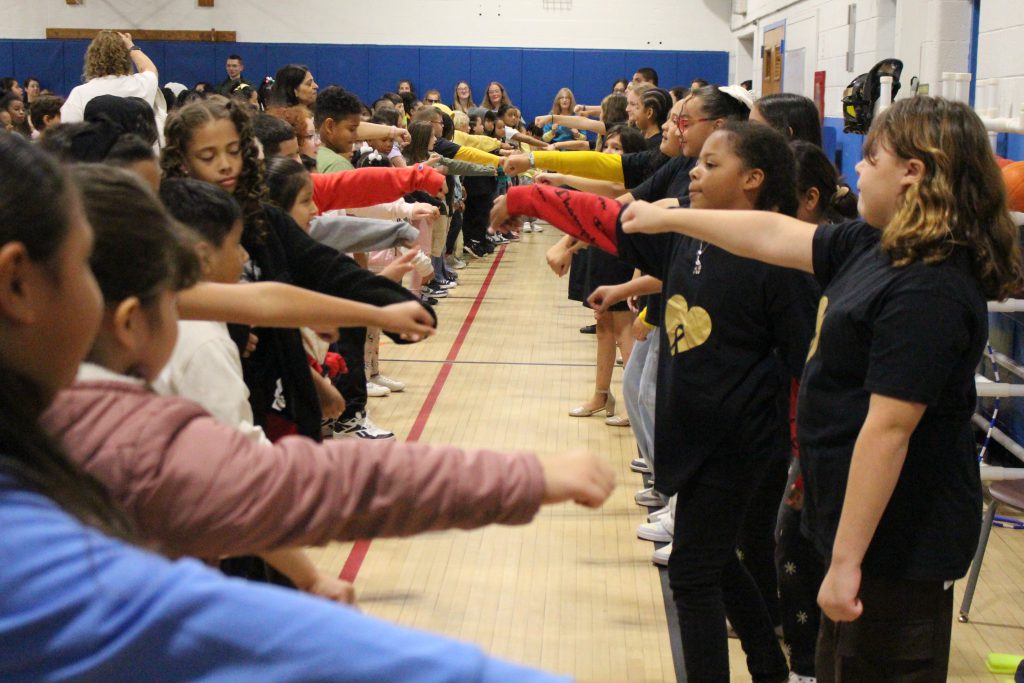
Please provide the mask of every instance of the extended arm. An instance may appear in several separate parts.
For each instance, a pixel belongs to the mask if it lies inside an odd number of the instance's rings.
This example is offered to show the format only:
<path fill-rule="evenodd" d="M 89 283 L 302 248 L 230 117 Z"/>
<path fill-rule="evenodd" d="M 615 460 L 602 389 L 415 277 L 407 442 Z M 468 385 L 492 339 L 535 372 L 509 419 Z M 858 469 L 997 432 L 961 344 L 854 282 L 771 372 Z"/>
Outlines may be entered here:
<path fill-rule="evenodd" d="M 718 246 L 739 256 L 813 273 L 812 244 L 816 226 L 777 213 L 762 211 L 735 211 L 688 209 L 663 209 L 640 201 L 629 204 L 622 216 L 623 230 L 628 233 L 654 234 L 668 232 L 677 232 Z"/>
<path fill-rule="evenodd" d="M 622 156 L 589 151 L 568 152 L 564 153 L 549 151 L 534 151 L 533 157 L 535 168 L 594 179 L 624 183 Z M 509 175 L 517 175 L 531 169 L 529 155 L 517 155 L 505 160 L 505 172 Z"/>
<path fill-rule="evenodd" d="M 622 184 L 613 181 L 599 180 L 578 176 L 553 173 L 544 173 L 537 176 L 535 181 L 540 184 L 556 186 L 561 185 L 567 185 L 579 190 L 610 198 L 618 198 L 624 191 Z"/>
<path fill-rule="evenodd" d="M 506 195 L 497 199 L 491 213 L 492 224 L 503 225 L 510 216 L 526 215 L 541 218 L 568 235 L 594 245 L 614 255 L 618 254 L 616 227 L 621 205 L 613 200 L 587 193 L 534 184 L 529 186 L 511 187 Z"/>
<path fill-rule="evenodd" d="M 317 173 L 311 174 L 313 186 L 313 200 L 320 212 L 342 209 L 370 206 L 396 200 L 414 191 L 423 190 L 433 195 L 439 192 L 444 182 L 444 176 L 429 166 L 418 164 L 404 169 L 369 167 L 343 172 L 321 174 Z"/>
<path fill-rule="evenodd" d="M 432 333 L 432 319 L 427 311 L 413 302 L 408 312 L 421 321 L 408 320 L 401 322 L 395 317 L 396 309 L 356 302 L 277 282 L 263 282 L 240 284 L 223 284 L 204 282 L 178 294 L 178 309 L 182 319 L 205 319 L 263 327 L 282 327 L 291 328 L 305 326 L 317 329 L 327 329 L 337 327 L 380 327 L 389 331 L 426 336 Z M 409 326 L 409 330 L 394 330 L 396 324 Z"/>
<path fill-rule="evenodd" d="M 489 136 L 468 134 L 461 131 L 455 130 L 453 136 L 453 142 L 463 147 L 475 148 L 484 152 L 489 152 L 501 147 L 501 141 L 495 138 Z"/>
<path fill-rule="evenodd" d="M 606 125 L 601 121 L 581 116 L 551 115 L 553 122 L 559 125 L 581 130 L 588 130 L 603 135 L 606 131 Z"/>
<path fill-rule="evenodd" d="M 364 121 L 359 124 L 356 134 L 358 139 L 362 140 L 381 139 L 389 138 L 400 142 L 407 143 L 411 140 L 408 131 L 400 127 L 369 123 Z"/>

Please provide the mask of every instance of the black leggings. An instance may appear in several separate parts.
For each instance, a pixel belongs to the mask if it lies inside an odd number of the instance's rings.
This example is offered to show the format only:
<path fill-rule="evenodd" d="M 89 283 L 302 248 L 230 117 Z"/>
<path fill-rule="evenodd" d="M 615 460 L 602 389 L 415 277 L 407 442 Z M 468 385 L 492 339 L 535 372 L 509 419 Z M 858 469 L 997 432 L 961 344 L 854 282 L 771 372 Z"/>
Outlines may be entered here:
<path fill-rule="evenodd" d="M 779 584 L 779 599 L 784 637 L 789 649 L 791 669 L 800 676 L 815 677 L 815 653 L 820 623 L 820 609 L 817 603 L 817 597 L 826 569 L 821 557 L 810 540 L 801 533 L 800 526 L 801 512 L 785 502 L 780 511 L 775 555 Z"/>
<path fill-rule="evenodd" d="M 459 233 L 461 232 L 463 223 L 463 212 L 460 211 L 453 214 L 450 222 L 448 232 L 446 236 L 445 255 L 453 254 Z"/>
<path fill-rule="evenodd" d="M 481 243 L 485 240 L 490 220 L 490 211 L 493 204 L 493 194 L 479 194 L 467 196 L 462 228 L 465 243 Z"/>
<path fill-rule="evenodd" d="M 736 556 L 736 542 L 750 502 L 768 464 L 767 456 L 735 453 L 718 453 L 708 459 L 678 494 L 672 552 L 669 562 L 669 579 L 678 612 L 687 680 L 704 683 L 729 683 L 729 658 L 725 620 L 728 615 L 747 656 L 747 665 L 755 683 L 779 683 L 787 679 L 788 668 L 760 591 L 750 574 Z"/>

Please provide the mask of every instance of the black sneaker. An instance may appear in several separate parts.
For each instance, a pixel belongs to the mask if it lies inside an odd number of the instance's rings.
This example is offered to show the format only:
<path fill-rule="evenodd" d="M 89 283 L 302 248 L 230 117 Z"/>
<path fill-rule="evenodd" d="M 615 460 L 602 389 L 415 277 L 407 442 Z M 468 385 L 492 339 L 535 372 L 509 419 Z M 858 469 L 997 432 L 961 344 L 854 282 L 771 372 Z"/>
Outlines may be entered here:
<path fill-rule="evenodd" d="M 421 295 L 420 301 L 425 304 L 430 306 L 434 306 L 439 303 L 438 299 L 425 295 Z"/>
<path fill-rule="evenodd" d="M 590 325 L 584 326 L 579 329 L 579 332 L 585 334 L 596 334 L 596 324 L 592 324 Z"/>
<path fill-rule="evenodd" d="M 421 291 L 425 295 L 436 298 L 443 298 L 448 296 L 448 291 L 434 283 L 424 284 Z"/>
<path fill-rule="evenodd" d="M 482 243 L 474 241 L 464 245 L 465 251 L 469 252 L 474 258 L 483 258 L 488 252 Z"/>

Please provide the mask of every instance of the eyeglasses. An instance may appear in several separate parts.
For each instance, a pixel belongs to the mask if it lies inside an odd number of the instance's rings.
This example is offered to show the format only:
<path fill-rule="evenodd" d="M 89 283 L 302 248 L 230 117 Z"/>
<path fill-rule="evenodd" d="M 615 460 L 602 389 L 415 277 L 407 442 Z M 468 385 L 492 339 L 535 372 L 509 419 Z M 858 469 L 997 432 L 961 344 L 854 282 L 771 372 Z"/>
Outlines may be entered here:
<path fill-rule="evenodd" d="M 440 102 L 440 100 L 438 99 L 429 99 L 429 98 L 424 100 L 425 103 L 430 104 L 436 104 Z"/>
<path fill-rule="evenodd" d="M 703 122 L 715 120 L 711 118 L 703 118 L 691 119 L 684 116 L 673 115 L 669 118 L 673 124 L 677 126 L 680 131 L 684 131 L 693 125 Z"/>

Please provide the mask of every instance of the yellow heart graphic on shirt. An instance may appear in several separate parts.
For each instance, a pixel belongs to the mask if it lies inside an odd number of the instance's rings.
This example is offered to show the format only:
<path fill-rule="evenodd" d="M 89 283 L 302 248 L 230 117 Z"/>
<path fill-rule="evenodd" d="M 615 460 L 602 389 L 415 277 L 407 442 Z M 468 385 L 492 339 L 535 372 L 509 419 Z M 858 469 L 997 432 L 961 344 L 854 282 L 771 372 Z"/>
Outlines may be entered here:
<path fill-rule="evenodd" d="M 673 355 L 688 351 L 701 345 L 709 338 L 712 328 L 711 317 L 705 309 L 698 306 L 690 308 L 685 298 L 680 295 L 674 295 L 669 300 L 666 307 L 665 320 L 670 352 Z"/>

